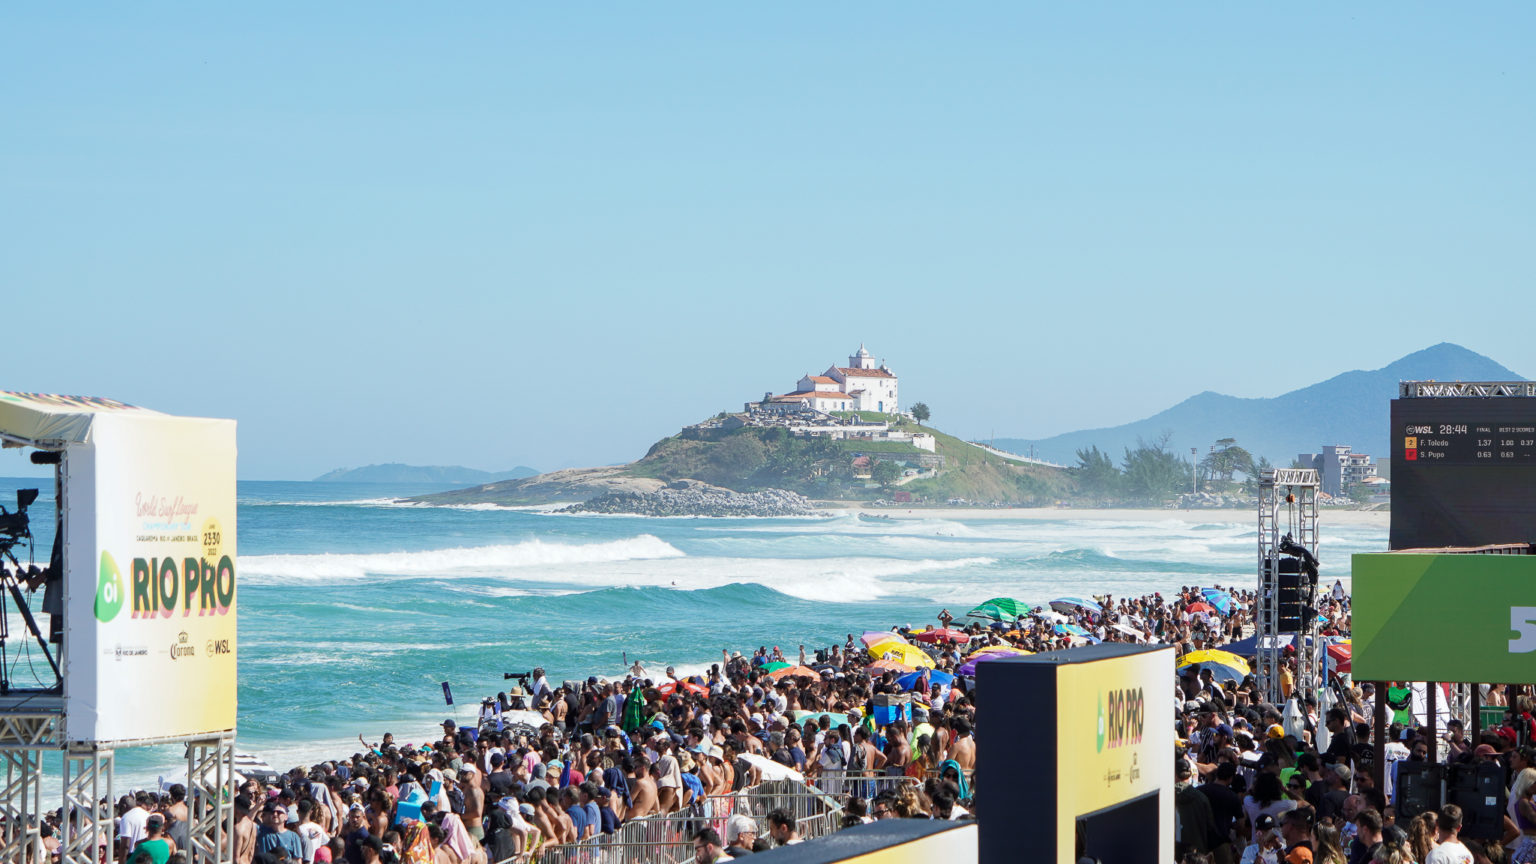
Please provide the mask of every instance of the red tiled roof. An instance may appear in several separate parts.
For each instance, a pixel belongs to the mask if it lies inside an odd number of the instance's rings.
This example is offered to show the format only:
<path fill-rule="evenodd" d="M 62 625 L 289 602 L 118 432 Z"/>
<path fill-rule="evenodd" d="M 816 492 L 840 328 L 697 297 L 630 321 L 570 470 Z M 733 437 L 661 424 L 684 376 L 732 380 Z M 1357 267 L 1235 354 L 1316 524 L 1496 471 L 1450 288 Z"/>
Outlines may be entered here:
<path fill-rule="evenodd" d="M 824 376 L 807 376 L 808 380 L 814 383 L 821 384 L 836 384 L 837 382 L 832 378 Z"/>
<path fill-rule="evenodd" d="M 894 378 L 895 376 L 883 370 L 877 369 L 861 369 L 841 367 L 836 367 L 846 376 L 851 377 Z"/>
<path fill-rule="evenodd" d="M 809 398 L 832 399 L 848 400 L 852 398 L 840 392 L 822 391 L 798 391 L 774 398 L 779 399 L 796 399 Z"/>

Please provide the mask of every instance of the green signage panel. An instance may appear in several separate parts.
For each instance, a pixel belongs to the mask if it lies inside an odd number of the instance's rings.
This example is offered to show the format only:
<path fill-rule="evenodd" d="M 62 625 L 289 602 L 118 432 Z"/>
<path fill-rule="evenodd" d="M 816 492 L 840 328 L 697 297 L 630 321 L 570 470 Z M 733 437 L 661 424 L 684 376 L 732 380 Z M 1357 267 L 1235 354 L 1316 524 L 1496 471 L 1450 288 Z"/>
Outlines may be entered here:
<path fill-rule="evenodd" d="M 1536 683 L 1536 556 L 1508 555 L 1375 553 L 1352 556 L 1353 610 L 1352 676 L 1356 680 L 1507 683 Z"/>

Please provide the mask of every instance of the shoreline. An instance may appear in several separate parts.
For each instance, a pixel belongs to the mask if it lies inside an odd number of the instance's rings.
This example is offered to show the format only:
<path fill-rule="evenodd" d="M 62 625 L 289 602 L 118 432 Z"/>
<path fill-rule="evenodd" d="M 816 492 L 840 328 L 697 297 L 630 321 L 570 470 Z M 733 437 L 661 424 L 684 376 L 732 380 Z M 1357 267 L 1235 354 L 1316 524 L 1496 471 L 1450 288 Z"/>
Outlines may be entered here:
<path fill-rule="evenodd" d="M 1116 508 L 1016 508 L 950 507 L 936 508 L 870 507 L 850 502 L 827 502 L 822 509 L 832 515 L 854 515 L 887 516 L 894 522 L 930 519 L 1028 521 L 1061 521 L 1212 522 L 1257 525 L 1257 508 L 1213 509 Z M 1321 509 L 1318 518 L 1320 524 L 1359 525 L 1385 527 L 1390 525 L 1391 511 L 1331 510 Z"/>

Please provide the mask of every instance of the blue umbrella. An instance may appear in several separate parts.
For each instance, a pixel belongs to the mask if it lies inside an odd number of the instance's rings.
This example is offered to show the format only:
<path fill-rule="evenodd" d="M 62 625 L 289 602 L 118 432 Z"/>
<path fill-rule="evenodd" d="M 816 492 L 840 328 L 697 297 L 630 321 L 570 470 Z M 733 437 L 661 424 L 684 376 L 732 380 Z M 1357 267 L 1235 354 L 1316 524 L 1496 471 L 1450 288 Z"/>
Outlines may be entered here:
<path fill-rule="evenodd" d="M 1095 602 L 1077 597 L 1063 597 L 1050 601 L 1049 605 L 1053 609 L 1064 614 L 1068 614 L 1075 608 L 1081 608 L 1096 613 L 1102 613 L 1102 608 Z"/>
<path fill-rule="evenodd" d="M 1231 614 L 1235 602 L 1228 592 L 1212 588 L 1205 588 L 1201 592 L 1207 602 L 1215 608 L 1223 617 Z"/>
<path fill-rule="evenodd" d="M 1091 638 L 1091 634 L 1083 628 L 1074 624 L 1067 623 L 1063 624 L 1056 624 L 1053 629 L 1058 635 L 1068 635 L 1086 638 Z"/>
<path fill-rule="evenodd" d="M 935 670 L 926 670 L 930 686 L 951 684 L 956 676 L 946 672 Z M 896 679 L 896 683 L 904 689 L 909 690 L 913 689 L 924 672 L 919 671 L 906 674 Z"/>

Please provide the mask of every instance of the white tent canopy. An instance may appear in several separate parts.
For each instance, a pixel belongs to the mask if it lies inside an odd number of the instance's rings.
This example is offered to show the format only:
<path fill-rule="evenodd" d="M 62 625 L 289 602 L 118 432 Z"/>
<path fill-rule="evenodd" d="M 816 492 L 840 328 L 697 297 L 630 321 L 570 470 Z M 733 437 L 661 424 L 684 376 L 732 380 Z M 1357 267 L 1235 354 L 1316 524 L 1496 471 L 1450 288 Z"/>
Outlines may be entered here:
<path fill-rule="evenodd" d="M 0 391 L 0 435 L 25 443 L 57 446 L 89 442 L 93 416 L 103 413 L 130 412 L 153 416 L 160 413 L 106 398 Z"/>

